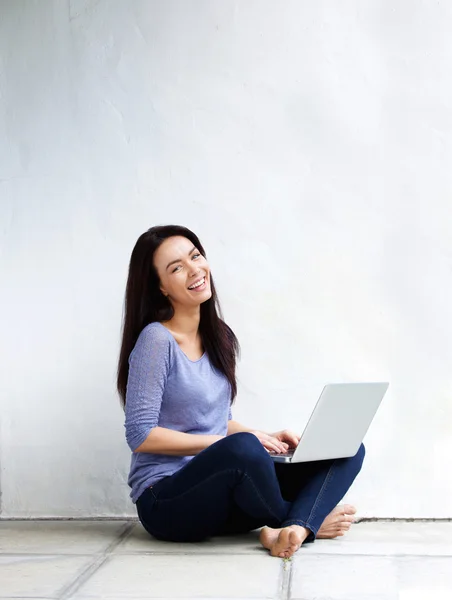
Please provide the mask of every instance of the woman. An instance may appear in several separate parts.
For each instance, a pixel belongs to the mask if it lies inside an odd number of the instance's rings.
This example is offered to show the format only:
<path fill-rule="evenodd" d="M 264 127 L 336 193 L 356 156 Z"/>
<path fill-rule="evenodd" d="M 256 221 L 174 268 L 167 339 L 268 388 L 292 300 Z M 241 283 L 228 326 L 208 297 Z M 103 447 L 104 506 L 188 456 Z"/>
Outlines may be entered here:
<path fill-rule="evenodd" d="M 131 255 L 126 293 L 122 343 L 118 368 L 117 388 L 125 407 L 125 426 L 127 443 L 133 452 L 128 482 L 141 524 L 155 538 L 170 541 L 200 541 L 210 536 L 245 532 L 262 527 L 259 541 L 274 556 L 285 558 L 292 556 L 304 542 L 312 542 L 316 538 L 331 538 L 342 535 L 350 528 L 356 509 L 351 505 L 337 506 L 360 470 L 365 453 L 363 445 L 353 458 L 293 464 L 274 463 L 267 451 L 285 452 L 298 444 L 299 436 L 287 430 L 269 434 L 248 428 L 233 420 L 230 407 L 237 393 L 235 367 L 239 346 L 236 336 L 223 320 L 205 251 L 196 235 L 185 227 L 169 225 L 151 228 L 140 236 Z"/>

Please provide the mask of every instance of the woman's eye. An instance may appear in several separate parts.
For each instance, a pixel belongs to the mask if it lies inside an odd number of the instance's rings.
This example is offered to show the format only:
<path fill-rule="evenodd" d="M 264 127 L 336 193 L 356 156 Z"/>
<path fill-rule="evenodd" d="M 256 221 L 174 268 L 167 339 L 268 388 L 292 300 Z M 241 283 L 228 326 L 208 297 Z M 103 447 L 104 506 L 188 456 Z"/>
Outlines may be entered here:
<path fill-rule="evenodd" d="M 201 255 L 200 253 L 196 253 L 192 255 L 192 260 L 195 259 L 199 258 Z M 179 270 L 183 266 L 179 265 L 173 269 L 172 273 L 174 273 Z"/>

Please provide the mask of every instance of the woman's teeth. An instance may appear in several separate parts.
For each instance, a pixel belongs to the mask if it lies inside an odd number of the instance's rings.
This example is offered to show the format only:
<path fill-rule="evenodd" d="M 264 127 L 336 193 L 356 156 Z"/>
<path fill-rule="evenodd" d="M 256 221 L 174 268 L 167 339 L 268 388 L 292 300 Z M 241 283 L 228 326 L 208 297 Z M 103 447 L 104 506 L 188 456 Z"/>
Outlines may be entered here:
<path fill-rule="evenodd" d="M 197 283 L 189 287 L 188 289 L 192 290 L 204 284 L 205 282 L 205 277 Z"/>

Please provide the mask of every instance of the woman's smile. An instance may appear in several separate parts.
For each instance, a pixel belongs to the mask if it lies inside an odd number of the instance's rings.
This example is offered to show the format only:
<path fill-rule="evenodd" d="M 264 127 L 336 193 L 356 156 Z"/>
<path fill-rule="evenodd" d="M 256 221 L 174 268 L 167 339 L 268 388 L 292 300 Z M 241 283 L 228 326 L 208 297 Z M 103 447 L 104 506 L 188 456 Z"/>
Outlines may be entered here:
<path fill-rule="evenodd" d="M 207 284 L 206 276 L 204 276 L 200 279 L 199 279 L 190 286 L 187 288 L 191 291 L 197 292 L 202 291 L 206 288 Z"/>

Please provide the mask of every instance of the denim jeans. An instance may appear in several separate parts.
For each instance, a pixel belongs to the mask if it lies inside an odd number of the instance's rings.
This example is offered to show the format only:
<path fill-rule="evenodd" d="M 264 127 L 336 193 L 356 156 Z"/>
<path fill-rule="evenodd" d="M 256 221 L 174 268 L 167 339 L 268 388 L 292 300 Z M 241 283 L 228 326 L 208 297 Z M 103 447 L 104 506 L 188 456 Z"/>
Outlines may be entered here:
<path fill-rule="evenodd" d="M 158 539 L 177 542 L 195 542 L 214 536 L 247 532 L 265 525 L 276 528 L 297 524 L 311 530 L 306 542 L 313 542 L 323 521 L 345 495 L 361 468 L 365 453 L 363 444 L 354 457 L 303 463 L 278 463 L 273 461 L 256 436 L 250 433 L 236 433 L 224 438 L 202 451 L 176 473 L 161 480 L 141 494 L 136 503 L 138 516 L 143 526 L 150 534 Z"/>

